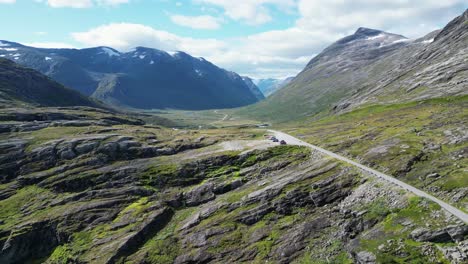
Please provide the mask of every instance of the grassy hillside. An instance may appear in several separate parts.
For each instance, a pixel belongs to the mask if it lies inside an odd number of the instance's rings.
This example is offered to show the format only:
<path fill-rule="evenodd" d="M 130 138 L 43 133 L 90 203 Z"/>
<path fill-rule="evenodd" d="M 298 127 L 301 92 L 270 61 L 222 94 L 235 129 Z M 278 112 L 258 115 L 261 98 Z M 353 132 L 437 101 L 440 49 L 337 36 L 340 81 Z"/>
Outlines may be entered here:
<path fill-rule="evenodd" d="M 292 122 L 285 126 L 285 130 L 309 142 L 353 158 L 371 166 L 395 176 L 413 185 L 432 193 L 461 208 L 468 212 L 468 166 L 468 137 L 466 133 L 468 126 L 468 96 L 460 96 L 432 99 L 408 103 L 384 105 L 374 105 L 365 107 L 340 115 L 327 117 L 319 121 L 309 121 L 305 119 L 299 122 Z"/>

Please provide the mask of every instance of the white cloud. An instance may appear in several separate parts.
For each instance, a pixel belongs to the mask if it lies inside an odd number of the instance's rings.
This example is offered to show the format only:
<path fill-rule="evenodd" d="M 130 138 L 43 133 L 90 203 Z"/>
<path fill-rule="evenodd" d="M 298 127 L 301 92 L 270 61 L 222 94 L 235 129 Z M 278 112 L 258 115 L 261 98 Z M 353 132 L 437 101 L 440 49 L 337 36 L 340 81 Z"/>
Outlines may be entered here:
<path fill-rule="evenodd" d="M 296 22 L 296 26 L 304 29 L 313 31 L 318 29 L 333 33 L 339 32 L 349 34 L 361 26 L 391 31 L 411 37 L 415 37 L 420 36 L 445 24 L 462 10 L 464 5 L 466 5 L 466 0 L 414 0 L 410 1 L 406 0 L 358 0 L 354 1 L 330 0 L 326 1 L 314 0 L 299 0 L 298 5 L 298 9 L 301 16 Z M 422 27 L 417 26 L 424 23 Z"/>
<path fill-rule="evenodd" d="M 232 19 L 245 22 L 252 25 L 258 25 L 266 23 L 272 20 L 269 8 L 268 9 L 267 5 L 274 5 L 284 9 L 285 8 L 289 8 L 295 6 L 295 0 L 244 0 L 240 1 L 226 0 L 194 0 L 195 2 L 203 4 L 207 4 L 216 6 L 220 7 L 224 9 L 225 15 Z"/>
<path fill-rule="evenodd" d="M 30 43 L 23 43 L 24 45 L 33 47 L 42 48 L 76 48 L 76 47 L 70 44 L 59 42 L 32 42 Z"/>
<path fill-rule="evenodd" d="M 224 48 L 225 42 L 214 39 L 198 39 L 178 36 L 169 32 L 155 29 L 151 27 L 139 24 L 123 23 L 114 23 L 97 27 L 85 32 L 80 32 L 72 33 L 72 37 L 77 41 L 87 46 L 109 46 L 123 51 L 127 51 L 137 46 L 144 46 L 168 51 L 179 50 L 185 51 L 198 56 L 207 56 L 211 54 L 210 50 L 218 50 Z"/>
<path fill-rule="evenodd" d="M 213 39 L 198 39 L 180 36 L 140 24 L 120 23 L 114 23 L 97 27 L 84 32 L 72 33 L 72 38 L 87 47 L 98 46 L 109 46 L 122 51 L 127 51 L 137 46 L 144 46 L 168 51 L 179 50 L 185 51 L 194 56 L 201 56 L 224 68 L 255 77 L 265 77 L 269 76 L 278 77 L 288 76 L 301 70 L 304 65 L 309 61 L 313 54 L 303 47 L 309 47 L 322 44 L 317 41 L 321 36 L 315 35 L 306 35 L 302 41 L 294 41 L 296 46 L 289 46 L 283 42 L 277 41 L 277 37 L 282 38 L 298 38 L 305 32 L 296 31 L 286 32 L 287 36 L 281 35 L 281 31 L 264 33 L 239 39 L 231 39 L 224 41 Z"/>
<path fill-rule="evenodd" d="M 87 8 L 92 7 L 96 5 L 105 6 L 116 6 L 122 4 L 127 3 L 131 0 L 46 0 L 37 0 L 35 1 L 42 2 L 47 2 L 48 5 L 55 8 L 62 8 L 66 7 L 75 8 Z"/>
<path fill-rule="evenodd" d="M 87 8 L 92 6 L 93 4 L 91 0 L 48 0 L 47 2 L 49 6 L 56 8 L 66 7 L 77 8 Z"/>
<path fill-rule="evenodd" d="M 234 38 L 220 40 L 209 38 L 184 37 L 140 24 L 117 23 L 100 26 L 85 32 L 72 33 L 75 40 L 87 46 L 109 46 L 125 51 L 137 46 L 144 46 L 166 50 L 183 50 L 195 56 L 201 56 L 224 68 L 254 77 L 284 77 L 298 73 L 314 55 L 320 53 L 324 48 L 340 38 L 353 33 L 359 27 L 363 26 L 401 34 L 411 38 L 418 37 L 444 25 L 465 10 L 464 0 L 358 0 L 354 1 L 332 0 L 325 1 L 313 0 L 282 1 L 278 0 L 244 0 L 240 1 L 224 0 L 193 0 L 200 4 L 207 4 L 207 8 L 222 7 L 225 15 L 233 19 L 253 23 L 269 20 L 260 18 L 271 17 L 269 8 L 273 6 L 291 9 L 291 3 L 297 3 L 298 18 L 290 28 L 275 30 Z M 241 6 L 246 6 L 245 10 L 237 8 Z"/>
<path fill-rule="evenodd" d="M 12 4 L 16 2 L 16 0 L 0 0 L 0 4 Z"/>
<path fill-rule="evenodd" d="M 178 25 L 195 29 L 199 29 L 214 30 L 221 28 L 220 19 L 217 18 L 212 16 L 207 15 L 199 16 L 189 16 L 177 15 L 173 15 L 171 16 L 170 17 L 172 22 Z"/>

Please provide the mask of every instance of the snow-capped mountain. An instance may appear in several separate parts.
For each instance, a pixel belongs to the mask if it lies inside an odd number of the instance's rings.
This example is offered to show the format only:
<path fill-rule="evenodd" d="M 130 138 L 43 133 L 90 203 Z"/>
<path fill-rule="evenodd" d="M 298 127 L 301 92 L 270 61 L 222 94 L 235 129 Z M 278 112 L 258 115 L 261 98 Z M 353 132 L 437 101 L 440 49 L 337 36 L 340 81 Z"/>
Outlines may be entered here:
<path fill-rule="evenodd" d="M 353 34 L 343 38 L 330 45 L 319 54 L 310 60 L 306 67 L 285 87 L 258 104 L 248 107 L 238 113 L 247 115 L 256 114 L 255 118 L 263 120 L 290 120 L 292 116 L 299 118 L 332 112 L 343 112 L 366 104 L 389 103 L 401 102 L 446 96 L 461 95 L 467 94 L 467 79 L 468 73 L 466 68 L 468 57 L 468 9 L 462 15 L 454 19 L 442 29 L 431 32 L 419 39 L 409 39 L 403 36 L 369 28 L 360 28 Z"/>
<path fill-rule="evenodd" d="M 237 107 L 254 103 L 259 100 L 258 96 L 243 80 L 238 74 L 222 69 L 202 58 L 193 57 L 183 52 L 169 52 L 143 47 L 138 47 L 128 52 L 120 52 L 108 47 L 99 47 L 83 49 L 48 49 L 29 47 L 14 42 L 0 41 L 0 56 L 12 60 L 17 63 L 37 70 L 47 75 L 66 86 L 79 91 L 85 94 L 115 105 L 124 105 L 136 108 L 153 109 L 160 109 L 167 108 L 196 110 L 201 109 Z"/>

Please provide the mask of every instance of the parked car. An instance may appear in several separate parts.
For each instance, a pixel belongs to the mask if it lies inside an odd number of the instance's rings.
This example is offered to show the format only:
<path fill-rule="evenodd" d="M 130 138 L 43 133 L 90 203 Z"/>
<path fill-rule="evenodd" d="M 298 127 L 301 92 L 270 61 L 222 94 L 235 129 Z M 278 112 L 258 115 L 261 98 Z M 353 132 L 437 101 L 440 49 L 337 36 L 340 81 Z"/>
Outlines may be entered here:
<path fill-rule="evenodd" d="M 273 140 L 277 140 L 277 138 L 273 136 L 269 138 L 271 139 L 269 140 L 275 141 Z"/>
<path fill-rule="evenodd" d="M 287 145 L 286 141 L 282 140 L 280 142 L 281 145 Z"/>
<path fill-rule="evenodd" d="M 273 141 L 273 142 L 277 143 L 275 142 L 279 142 L 280 141 L 276 138 L 274 138 Z"/>

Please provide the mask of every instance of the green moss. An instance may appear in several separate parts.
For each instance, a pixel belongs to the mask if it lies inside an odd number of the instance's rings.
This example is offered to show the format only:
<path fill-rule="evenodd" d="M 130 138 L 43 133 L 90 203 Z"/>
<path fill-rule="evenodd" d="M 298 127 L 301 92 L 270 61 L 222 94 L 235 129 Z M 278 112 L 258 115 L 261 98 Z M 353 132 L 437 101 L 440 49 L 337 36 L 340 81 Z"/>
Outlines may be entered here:
<path fill-rule="evenodd" d="M 49 141 L 61 139 L 79 135 L 96 129 L 97 128 L 92 126 L 90 127 L 49 127 L 39 130 L 31 132 L 21 133 L 20 136 L 30 139 L 28 143 L 27 151 L 30 151 L 36 147 L 41 144 Z"/>
<path fill-rule="evenodd" d="M 173 238 L 165 238 L 167 239 L 156 240 L 151 244 L 151 248 L 148 252 L 148 255 L 146 259 L 149 263 L 162 263 L 160 264 L 169 263 L 173 263 L 175 259 L 179 253 L 179 249 L 178 242 Z"/>
<path fill-rule="evenodd" d="M 60 264 L 64 264 L 71 263 L 76 261 L 76 256 L 75 256 L 73 251 L 70 247 L 69 245 L 62 245 L 55 248 L 55 249 L 49 258 L 46 262 L 47 263 Z"/>
<path fill-rule="evenodd" d="M 19 190 L 16 194 L 6 199 L 0 201 L 0 219 L 4 221 L 0 224 L 0 228 L 4 228 L 6 229 L 18 223 L 24 216 L 22 210 L 26 209 L 33 213 L 38 213 L 37 209 L 42 208 L 41 205 L 49 199 L 51 199 L 54 195 L 49 191 L 45 189 L 35 186 L 29 186 Z"/>
<path fill-rule="evenodd" d="M 293 134 L 299 135 L 307 141 L 356 160 L 394 176 L 416 187 L 430 192 L 431 187 L 437 187 L 448 194 L 437 194 L 438 197 L 450 203 L 452 192 L 467 185 L 468 179 L 465 172 L 468 168 L 467 158 L 458 156 L 467 146 L 466 142 L 450 144 L 451 137 L 446 135 L 446 131 L 451 131 L 455 134 L 459 133 L 460 123 L 468 117 L 467 105 L 468 101 L 468 95 L 455 97 L 439 98 L 415 102 L 381 105 L 372 105 L 363 107 L 344 114 L 326 117 L 318 121 L 307 121 L 303 120 L 299 123 L 289 123 L 282 129 Z M 468 201 L 468 198 L 463 198 L 458 202 L 453 204 L 463 209 Z M 437 173 L 441 176 L 436 179 L 426 179 L 426 175 Z M 427 144 L 437 144 L 440 148 L 432 150 L 427 150 Z"/>
<path fill-rule="evenodd" d="M 369 205 L 366 205 L 365 209 L 367 209 L 367 213 L 365 214 L 365 218 L 368 219 L 375 219 L 380 220 L 386 217 L 390 212 L 390 210 L 384 198 L 378 198 Z"/>
<path fill-rule="evenodd" d="M 170 163 L 172 164 L 164 164 L 152 166 L 144 171 L 140 176 L 144 184 L 160 188 L 165 186 L 169 182 L 175 178 L 178 170 L 177 164 Z"/>

